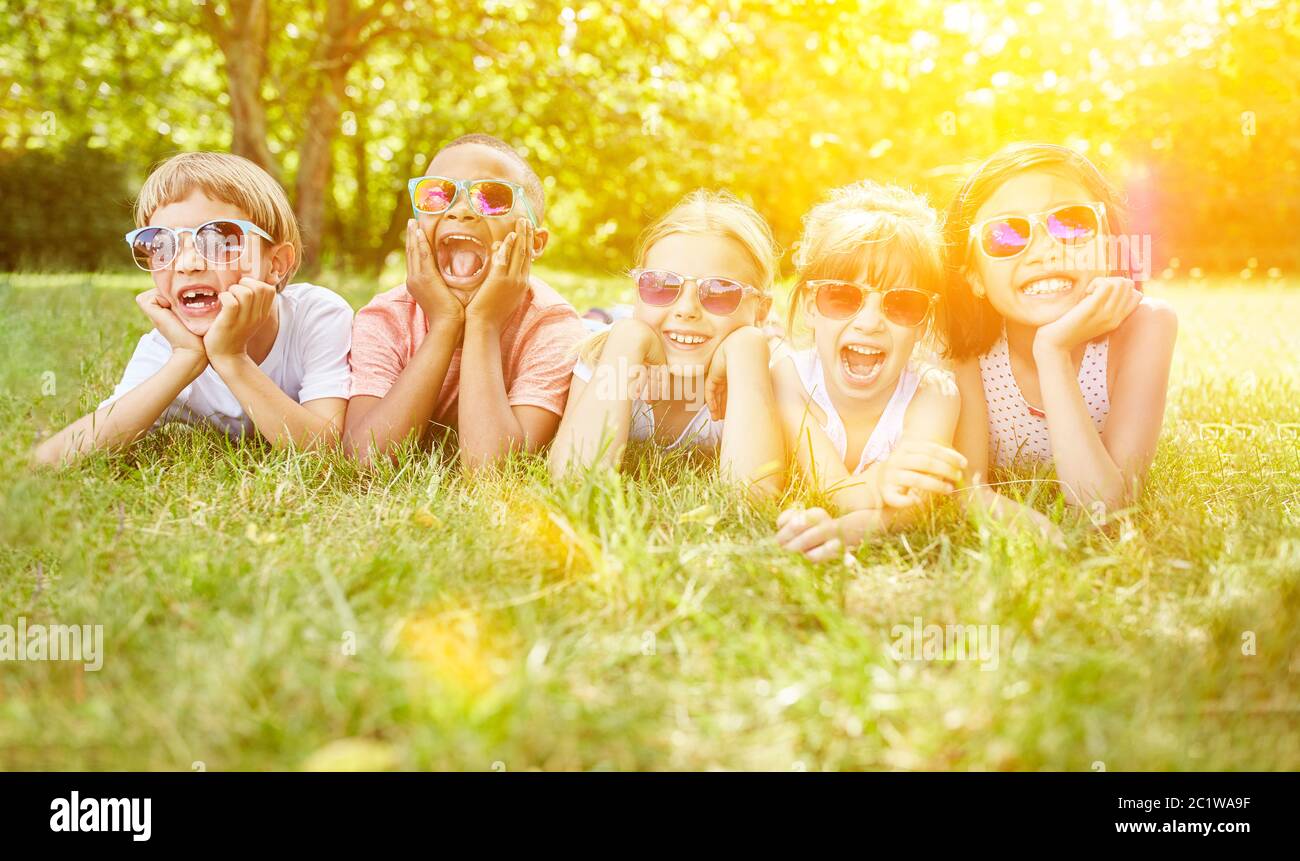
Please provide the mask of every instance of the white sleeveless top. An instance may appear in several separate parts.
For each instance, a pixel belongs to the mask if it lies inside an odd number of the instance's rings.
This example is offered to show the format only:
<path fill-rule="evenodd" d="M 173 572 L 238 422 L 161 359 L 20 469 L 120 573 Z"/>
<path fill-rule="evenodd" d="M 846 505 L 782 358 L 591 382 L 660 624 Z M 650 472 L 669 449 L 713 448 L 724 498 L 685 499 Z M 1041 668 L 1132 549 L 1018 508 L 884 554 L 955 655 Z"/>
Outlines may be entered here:
<path fill-rule="evenodd" d="M 690 446 L 708 450 L 716 449 L 721 443 L 724 425 L 723 420 L 713 420 L 708 408 L 705 404 L 695 414 L 679 436 L 664 450 L 673 450 L 683 446 Z M 655 426 L 652 405 L 637 398 L 633 403 L 629 436 L 630 441 L 642 442 L 654 440 Z M 574 367 L 573 376 L 590 383 L 594 368 L 580 361 Z"/>
<path fill-rule="evenodd" d="M 919 385 L 921 377 L 909 363 L 900 375 L 894 391 L 864 447 L 854 474 L 861 473 L 873 464 L 886 459 L 901 437 L 907 408 Z M 827 416 L 823 429 L 843 461 L 847 451 L 847 430 L 831 401 L 825 380 L 824 369 L 815 347 L 787 353 L 793 362 L 805 391 Z"/>
<path fill-rule="evenodd" d="M 1031 411 L 1022 394 L 1011 370 L 1005 327 L 999 339 L 985 354 L 978 357 L 988 415 L 990 462 L 999 467 L 1007 467 L 1018 461 L 1051 461 L 1052 452 L 1046 417 Z M 1107 375 L 1109 338 L 1087 343 L 1078 375 L 1078 383 L 1094 426 L 1099 433 L 1103 431 L 1110 407 Z"/>

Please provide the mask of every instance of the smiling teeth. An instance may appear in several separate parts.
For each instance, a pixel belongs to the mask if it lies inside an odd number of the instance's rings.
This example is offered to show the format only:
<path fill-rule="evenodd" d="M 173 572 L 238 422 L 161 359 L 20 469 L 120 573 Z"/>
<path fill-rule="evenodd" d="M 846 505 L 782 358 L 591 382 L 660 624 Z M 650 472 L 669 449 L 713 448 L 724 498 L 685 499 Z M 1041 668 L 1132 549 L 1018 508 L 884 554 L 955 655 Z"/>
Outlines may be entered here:
<path fill-rule="evenodd" d="M 1021 290 L 1025 295 L 1041 295 L 1052 294 L 1067 291 L 1074 285 L 1071 279 L 1059 277 L 1041 279 L 1031 282 Z"/>
<path fill-rule="evenodd" d="M 484 243 L 476 237 L 464 234 L 447 234 L 439 239 L 439 244 L 444 245 L 450 241 L 457 240 L 472 242 L 480 247 L 485 247 Z"/>
<path fill-rule="evenodd" d="M 849 350 L 856 353 L 867 356 L 876 356 L 883 355 L 883 351 L 875 348 L 856 345 L 846 345 L 845 349 Z"/>
<path fill-rule="evenodd" d="M 692 335 L 688 335 L 676 333 L 667 333 L 666 336 L 669 340 L 685 345 L 695 345 L 703 343 L 708 339 L 704 336 Z"/>

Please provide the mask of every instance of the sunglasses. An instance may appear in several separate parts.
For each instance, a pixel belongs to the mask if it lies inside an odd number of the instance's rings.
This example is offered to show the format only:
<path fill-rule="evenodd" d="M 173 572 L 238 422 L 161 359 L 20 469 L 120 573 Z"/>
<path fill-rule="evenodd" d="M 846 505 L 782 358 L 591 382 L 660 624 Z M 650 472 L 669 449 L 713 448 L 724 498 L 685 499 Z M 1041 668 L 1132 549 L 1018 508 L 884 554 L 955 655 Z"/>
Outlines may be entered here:
<path fill-rule="evenodd" d="M 684 276 L 668 270 L 654 269 L 633 269 L 630 274 L 637 284 L 638 293 L 642 301 L 648 305 L 660 307 L 672 305 L 688 282 L 696 284 L 700 305 L 707 311 L 718 316 L 726 316 L 735 312 L 746 295 L 751 293 L 762 296 L 764 291 L 747 284 L 723 277 L 712 277 L 696 278 Z"/>
<path fill-rule="evenodd" d="M 410 179 L 407 186 L 415 214 L 437 215 L 449 211 L 462 191 L 467 194 L 471 209 L 480 215 L 488 217 L 504 217 L 512 211 L 517 200 L 522 201 L 529 219 L 536 226 L 537 220 L 521 185 L 509 181 L 493 179 L 459 180 L 438 176 L 423 176 Z"/>
<path fill-rule="evenodd" d="M 862 309 L 869 293 L 880 293 L 882 297 L 882 310 L 886 319 L 895 324 L 906 327 L 916 327 L 924 322 L 939 298 L 937 294 L 910 287 L 896 287 L 884 289 L 855 282 L 836 280 L 812 280 L 806 282 L 813 295 L 818 312 L 831 319 L 843 320 L 856 316 Z"/>
<path fill-rule="evenodd" d="M 249 221 L 234 219 L 221 219 L 207 222 L 195 228 L 175 228 L 148 226 L 135 229 L 125 235 L 125 240 L 130 247 L 136 264 L 145 271 L 155 271 L 169 267 L 179 252 L 181 234 L 190 234 L 196 251 L 208 262 L 220 265 L 231 265 L 240 261 L 247 247 L 247 237 L 250 233 L 269 241 L 274 241 L 270 235 Z"/>
<path fill-rule="evenodd" d="M 986 220 L 977 225 L 972 235 L 978 238 L 979 247 L 986 256 L 1000 260 L 1012 258 L 1023 252 L 1031 243 L 1034 224 L 1041 224 L 1052 238 L 1065 245 L 1075 245 L 1089 242 L 1099 235 L 1105 214 L 1104 204 L 1099 202 L 1080 204 L 1070 204 L 1046 211 L 1021 215 L 1000 216 Z"/>

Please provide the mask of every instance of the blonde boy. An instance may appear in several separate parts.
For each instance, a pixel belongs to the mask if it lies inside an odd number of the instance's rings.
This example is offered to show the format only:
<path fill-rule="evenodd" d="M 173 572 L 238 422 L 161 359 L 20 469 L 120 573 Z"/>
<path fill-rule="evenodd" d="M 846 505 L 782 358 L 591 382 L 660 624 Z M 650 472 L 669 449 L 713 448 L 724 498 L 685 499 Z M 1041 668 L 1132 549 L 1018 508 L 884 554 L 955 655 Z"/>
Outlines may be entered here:
<path fill-rule="evenodd" d="M 95 409 L 36 447 L 33 457 L 43 463 L 60 463 L 93 450 L 129 445 L 159 423 L 173 420 L 217 426 L 233 436 L 257 432 L 275 445 L 308 446 L 337 439 L 343 423 L 349 392 L 348 355 L 352 314 L 349 304 L 333 292 L 310 284 L 290 284 L 303 249 L 297 224 L 282 187 L 249 160 L 228 154 L 199 152 L 176 155 L 159 166 L 145 182 L 135 208 L 137 228 L 126 235 L 137 265 L 150 272 L 155 286 L 135 299 L 155 328 L 141 339 L 114 392 Z"/>

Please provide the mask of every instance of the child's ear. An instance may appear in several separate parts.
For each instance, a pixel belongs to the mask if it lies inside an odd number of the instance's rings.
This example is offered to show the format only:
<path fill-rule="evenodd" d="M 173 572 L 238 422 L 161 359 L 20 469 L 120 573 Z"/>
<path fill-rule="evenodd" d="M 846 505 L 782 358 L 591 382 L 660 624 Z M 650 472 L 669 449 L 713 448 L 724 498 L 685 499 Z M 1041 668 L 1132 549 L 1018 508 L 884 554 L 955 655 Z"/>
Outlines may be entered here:
<path fill-rule="evenodd" d="M 273 249 L 269 258 L 270 262 L 266 282 L 278 287 L 281 279 L 292 270 L 296 260 L 296 253 L 291 243 L 282 243 Z"/>
<path fill-rule="evenodd" d="M 545 228 L 538 227 L 534 232 L 532 255 L 534 259 L 540 257 L 548 243 L 549 239 L 549 231 Z"/>
<path fill-rule="evenodd" d="M 981 299 L 985 299 L 985 289 L 978 271 L 972 269 L 967 271 L 967 280 L 971 290 L 975 297 Z"/>
<path fill-rule="evenodd" d="M 773 300 L 771 296 L 764 296 L 760 298 L 756 312 L 756 325 L 762 327 L 768 318 L 773 304 Z"/>
<path fill-rule="evenodd" d="M 801 302 L 801 311 L 808 317 L 813 317 L 816 313 L 816 308 L 815 297 L 812 290 L 804 288 Z"/>

